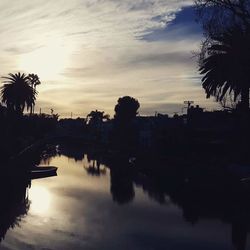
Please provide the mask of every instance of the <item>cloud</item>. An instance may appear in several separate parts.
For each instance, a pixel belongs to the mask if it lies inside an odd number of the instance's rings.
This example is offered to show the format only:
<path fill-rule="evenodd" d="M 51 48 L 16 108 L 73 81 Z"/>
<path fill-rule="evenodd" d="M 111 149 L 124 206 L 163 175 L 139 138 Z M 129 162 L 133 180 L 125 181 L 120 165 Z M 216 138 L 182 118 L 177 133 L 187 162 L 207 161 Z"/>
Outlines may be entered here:
<path fill-rule="evenodd" d="M 34 51 L 43 47 L 44 46 L 40 46 L 35 44 L 30 44 L 28 45 L 26 46 L 28 47 L 22 48 L 17 46 L 15 47 L 7 47 L 4 51 L 10 54 L 15 55 L 19 55 L 33 52 Z"/>
<path fill-rule="evenodd" d="M 200 40 L 202 35 L 202 29 L 200 25 L 194 20 L 196 19 L 195 12 L 195 7 L 193 6 L 188 6 L 183 8 L 175 14 L 175 18 L 168 23 L 164 28 L 160 29 L 155 29 L 151 32 L 140 38 L 150 42 L 162 40 L 182 40 L 185 36 L 191 38 L 192 36 L 195 40 L 196 39 Z M 163 21 L 161 16 L 159 16 L 155 17 L 155 19 L 159 22 Z"/>
<path fill-rule="evenodd" d="M 163 65 L 167 67 L 167 66 L 175 64 L 184 64 L 189 62 L 192 58 L 192 56 L 190 52 L 184 51 L 178 51 L 174 52 L 163 52 L 158 54 L 156 53 L 140 55 L 136 57 L 128 63 L 134 65 L 139 65 L 143 64 L 144 66 L 147 65 L 150 67 L 155 66 L 161 66 Z"/>
<path fill-rule="evenodd" d="M 191 51 L 198 49 L 201 36 L 200 30 L 194 25 L 192 5 L 194 1 L 184 0 L 119 0 L 76 0 L 66 1 L 62 0 L 52 1 L 35 0 L 31 1 L 27 0 L 11 2 L 3 0 L 0 3 L 0 33 L 2 38 L 0 42 L 1 52 L 1 65 L 0 74 L 5 75 L 14 71 L 34 72 L 40 76 L 42 83 L 39 87 L 38 106 L 44 107 L 53 106 L 58 112 L 67 113 L 73 111 L 77 113 L 86 114 L 92 109 L 101 108 L 112 114 L 114 106 L 119 96 L 130 95 L 140 98 L 141 107 L 146 106 L 141 111 L 149 114 L 149 105 L 160 100 L 162 107 L 166 107 L 167 113 L 167 104 L 177 103 L 182 104 L 183 100 L 190 98 L 201 101 L 203 105 L 211 106 L 212 102 L 205 102 L 203 91 L 198 83 L 198 78 L 196 63 Z"/>

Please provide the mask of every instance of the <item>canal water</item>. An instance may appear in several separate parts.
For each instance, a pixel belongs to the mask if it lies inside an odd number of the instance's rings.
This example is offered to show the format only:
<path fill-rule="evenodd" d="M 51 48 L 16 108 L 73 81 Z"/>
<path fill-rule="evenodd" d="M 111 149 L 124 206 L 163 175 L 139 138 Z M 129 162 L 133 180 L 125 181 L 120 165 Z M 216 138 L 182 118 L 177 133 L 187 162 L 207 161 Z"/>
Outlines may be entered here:
<path fill-rule="evenodd" d="M 0 232 L 2 240 L 0 245 L 0 249 L 59 249 L 120 250 L 126 249 L 143 250 L 188 249 L 192 250 L 221 249 L 250 249 L 248 230 L 248 226 L 237 222 L 241 220 L 223 218 L 223 211 L 207 213 L 198 212 L 199 206 L 196 201 L 189 200 L 189 210 L 194 214 L 188 214 L 184 200 L 179 201 L 155 187 L 152 181 L 141 174 L 136 177 L 125 170 L 120 174 L 104 165 L 89 159 L 86 154 L 82 159 L 75 159 L 62 155 L 58 155 L 41 164 L 48 164 L 58 167 L 58 176 L 41 179 L 32 180 L 30 187 L 26 187 L 26 192 L 23 198 L 9 204 L 15 208 L 8 208 L 0 217 L 1 228 Z"/>

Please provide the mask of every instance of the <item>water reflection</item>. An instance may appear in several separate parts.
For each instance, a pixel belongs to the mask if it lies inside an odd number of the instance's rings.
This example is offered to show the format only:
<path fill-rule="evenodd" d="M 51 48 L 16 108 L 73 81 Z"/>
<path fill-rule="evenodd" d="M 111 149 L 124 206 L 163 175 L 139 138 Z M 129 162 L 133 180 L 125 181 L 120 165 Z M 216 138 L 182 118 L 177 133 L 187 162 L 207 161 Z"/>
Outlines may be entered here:
<path fill-rule="evenodd" d="M 213 220 L 217 219 L 223 222 L 231 225 L 231 241 L 235 249 L 240 250 L 246 249 L 247 241 L 247 237 L 250 227 L 250 190 L 241 187 L 230 178 L 225 172 L 223 176 L 218 176 L 219 180 L 214 175 L 211 179 L 213 183 L 209 183 L 209 177 L 207 177 L 205 172 L 201 177 L 199 174 L 194 178 L 190 178 L 190 173 L 179 169 L 169 168 L 165 171 L 151 174 L 143 174 L 133 169 L 126 159 L 121 157 L 108 159 L 97 154 L 89 154 L 87 157 L 89 166 L 85 166 L 86 172 L 92 176 L 100 176 L 106 173 L 106 168 L 102 166 L 108 166 L 110 174 L 110 191 L 113 201 L 121 205 L 132 202 L 135 197 L 135 186 L 140 188 L 153 200 L 162 205 L 173 203 L 177 205 L 182 210 L 183 218 L 186 222 L 192 225 L 199 224 L 199 221 L 206 219 Z M 84 150 L 81 154 L 84 159 Z"/>
<path fill-rule="evenodd" d="M 116 202 L 119 204 L 125 204 L 133 201 L 135 194 L 133 180 L 133 172 L 130 165 L 129 165 L 128 161 L 124 161 L 119 158 L 114 158 L 110 161 L 109 159 L 109 166 L 108 166 L 110 174 L 110 191 L 114 202 Z M 106 164 L 105 159 L 96 153 L 92 152 L 88 152 L 87 156 L 87 160 L 88 164 L 84 166 L 87 173 L 92 176 L 96 176 L 105 175 L 107 171 L 106 168 L 107 168 Z"/>
<path fill-rule="evenodd" d="M 35 214 L 47 214 L 45 213 L 49 211 L 51 201 L 51 197 L 50 193 L 46 187 L 39 186 L 35 186 L 31 189 L 30 189 L 28 194 L 29 198 L 31 201 L 30 211 L 34 213 Z"/>
<path fill-rule="evenodd" d="M 116 165 L 112 165 L 110 168 L 110 191 L 114 202 L 121 204 L 129 203 L 130 202 L 134 200 L 135 194 L 133 180 L 133 175 L 131 170 L 126 166 L 117 163 Z"/>
<path fill-rule="evenodd" d="M 215 173 L 205 168 L 199 169 L 180 166 L 173 166 L 166 163 L 155 163 L 156 167 L 161 165 L 165 168 L 157 168 L 157 171 L 138 171 L 141 166 L 133 166 L 123 157 L 105 155 L 79 148 L 76 155 L 72 152 L 68 153 L 66 148 L 62 148 L 60 155 L 46 157 L 47 163 L 58 166 L 58 177 L 36 180 L 32 185 L 27 197 L 26 188 L 31 183 L 6 182 L 1 186 L 2 196 L 0 220 L 1 238 L 3 238 L 9 228 L 14 227 L 19 223 L 24 234 L 37 230 L 39 235 L 43 233 L 40 244 L 51 249 L 62 249 L 61 241 L 65 242 L 65 249 L 83 249 L 87 241 L 87 249 L 150 249 L 174 249 L 227 249 L 231 247 L 238 250 L 249 249 L 248 239 L 250 228 L 250 190 L 246 187 L 239 186 L 237 181 L 223 171 Z M 47 239 L 58 244 L 53 246 L 47 245 Z M 24 224 L 21 220 L 30 210 Z M 15 237 L 12 231 L 10 236 Z"/>
<path fill-rule="evenodd" d="M 84 166 L 85 169 L 89 175 L 96 176 L 105 175 L 106 173 L 106 169 L 105 167 L 101 167 L 101 166 L 99 162 L 94 160 L 93 163 L 93 165 Z"/>
<path fill-rule="evenodd" d="M 24 217 L 27 215 L 30 205 L 30 201 L 27 195 L 27 189 L 30 184 L 28 180 L 23 181 L 13 178 L 7 180 L 5 177 L 1 177 L 0 186 L 0 195 L 1 199 L 0 206 L 0 242 L 4 239 L 8 229 L 18 226 L 22 219 Z"/>

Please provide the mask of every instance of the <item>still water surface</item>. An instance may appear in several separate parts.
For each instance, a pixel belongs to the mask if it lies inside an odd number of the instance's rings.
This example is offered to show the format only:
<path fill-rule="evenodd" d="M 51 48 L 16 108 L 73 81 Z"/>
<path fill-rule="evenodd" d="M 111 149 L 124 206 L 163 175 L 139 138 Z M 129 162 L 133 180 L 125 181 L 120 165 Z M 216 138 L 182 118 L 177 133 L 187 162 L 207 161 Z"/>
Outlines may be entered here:
<path fill-rule="evenodd" d="M 23 213 L 13 227 L 8 230 L 0 245 L 0 249 L 94 249 L 108 250 L 113 249 L 151 250 L 156 249 L 191 249 L 244 249 L 239 238 L 238 248 L 232 241 L 232 225 L 217 218 L 201 218 L 194 224 L 186 221 L 183 217 L 183 209 L 179 206 L 175 205 L 167 195 L 158 198 L 151 194 L 146 185 L 135 184 L 132 179 L 126 178 L 126 183 L 115 180 L 115 176 L 104 165 L 100 165 L 99 171 L 91 167 L 93 163 L 88 161 L 85 154 L 83 160 L 76 161 L 65 156 L 56 156 L 51 159 L 50 164 L 58 167 L 58 176 L 42 179 L 32 180 L 31 186 L 26 195 L 27 211 Z M 245 249 L 250 249 L 248 244 Z"/>

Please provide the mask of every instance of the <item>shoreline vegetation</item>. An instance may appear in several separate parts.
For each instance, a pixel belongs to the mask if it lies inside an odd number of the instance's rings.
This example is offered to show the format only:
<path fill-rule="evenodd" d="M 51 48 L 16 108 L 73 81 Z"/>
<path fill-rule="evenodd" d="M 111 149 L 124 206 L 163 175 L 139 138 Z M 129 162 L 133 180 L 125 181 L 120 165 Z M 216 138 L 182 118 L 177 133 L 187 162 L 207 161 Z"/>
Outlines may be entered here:
<path fill-rule="evenodd" d="M 9 171 L 26 171 L 39 163 L 46 149 L 50 149 L 54 146 L 66 143 L 72 144 L 73 147 L 78 145 L 111 158 L 117 158 L 129 160 L 134 158 L 140 166 L 144 164 L 146 169 L 157 170 L 155 158 L 175 165 L 210 164 L 221 165 L 240 164 L 250 164 L 250 158 L 247 145 L 250 138 L 248 130 L 250 121 L 250 111 L 245 111 L 239 105 L 232 109 L 225 109 L 209 112 L 198 106 L 194 106 L 191 102 L 186 103 L 187 113 L 182 115 L 175 114 L 172 118 L 166 114 L 157 113 L 153 116 L 139 116 L 140 104 L 138 100 L 129 96 L 119 97 L 115 109 L 114 119 L 103 111 L 95 110 L 90 112 L 86 118 L 73 118 L 59 119 L 59 115 L 52 110 L 50 114 L 34 114 L 34 101 L 30 107 L 32 112 L 24 114 L 25 101 L 22 105 L 18 96 L 18 102 L 11 101 L 8 105 L 0 107 L 0 130 L 2 134 L 2 142 L 0 146 L 0 150 L 5 169 Z M 12 75 L 18 78 L 17 83 L 15 78 L 11 84 L 21 84 L 19 82 L 24 76 L 19 73 Z M 14 104 L 23 106 L 12 108 Z"/>
<path fill-rule="evenodd" d="M 190 101 L 186 102 L 187 114 L 170 117 L 165 114 L 157 114 L 153 116 L 139 116 L 140 102 L 132 96 L 124 96 L 119 98 L 114 109 L 115 113 L 113 119 L 103 111 L 94 110 L 89 113 L 86 118 L 68 119 L 59 119 L 59 115 L 51 108 L 51 114 L 34 114 L 34 108 L 38 93 L 37 87 L 43 84 L 40 80 L 39 76 L 33 73 L 12 73 L 2 77 L 3 84 L 0 89 L 0 127 L 1 135 L 0 152 L 5 166 L 10 165 L 26 169 L 37 163 L 38 156 L 42 154 L 44 146 L 52 144 L 56 145 L 65 142 L 83 145 L 112 158 L 136 159 L 136 162 L 149 163 L 153 171 L 155 159 L 160 159 L 178 164 L 214 164 L 218 165 L 243 164 L 250 165 L 250 155 L 248 151 L 250 117 L 249 96 L 250 80 L 249 76 L 250 26 L 250 10 L 248 1 L 232 1 L 195 0 L 194 4 L 196 8 L 197 21 L 202 25 L 204 36 L 198 56 L 199 72 L 202 76 L 201 83 L 207 98 L 213 98 L 221 104 L 222 109 L 218 111 L 207 112 L 202 108 Z M 27 108 L 27 114 L 23 113 Z"/>
<path fill-rule="evenodd" d="M 154 116 L 139 116 L 135 115 L 128 123 L 121 120 L 111 119 L 107 116 L 103 119 L 94 115 L 105 116 L 103 111 L 92 111 L 86 119 L 81 118 L 73 119 L 60 119 L 56 116 L 43 114 L 30 114 L 19 116 L 6 113 L 1 115 L 1 131 L 4 131 L 2 138 L 1 151 L 3 161 L 7 163 L 22 163 L 30 166 L 35 163 L 28 163 L 35 159 L 50 145 L 59 145 L 63 143 L 70 143 L 73 147 L 78 145 L 89 148 L 95 152 L 105 154 L 111 157 L 117 157 L 129 159 L 135 157 L 137 161 L 154 162 L 155 158 L 184 164 L 188 162 L 219 163 L 233 163 L 250 164 L 250 159 L 247 147 L 250 135 L 246 131 L 249 119 L 246 120 L 246 116 L 239 111 L 222 111 L 207 112 L 198 106 L 190 106 L 185 115 L 170 117 L 167 115 L 158 114 Z M 238 121 L 242 118 L 242 122 Z"/>

